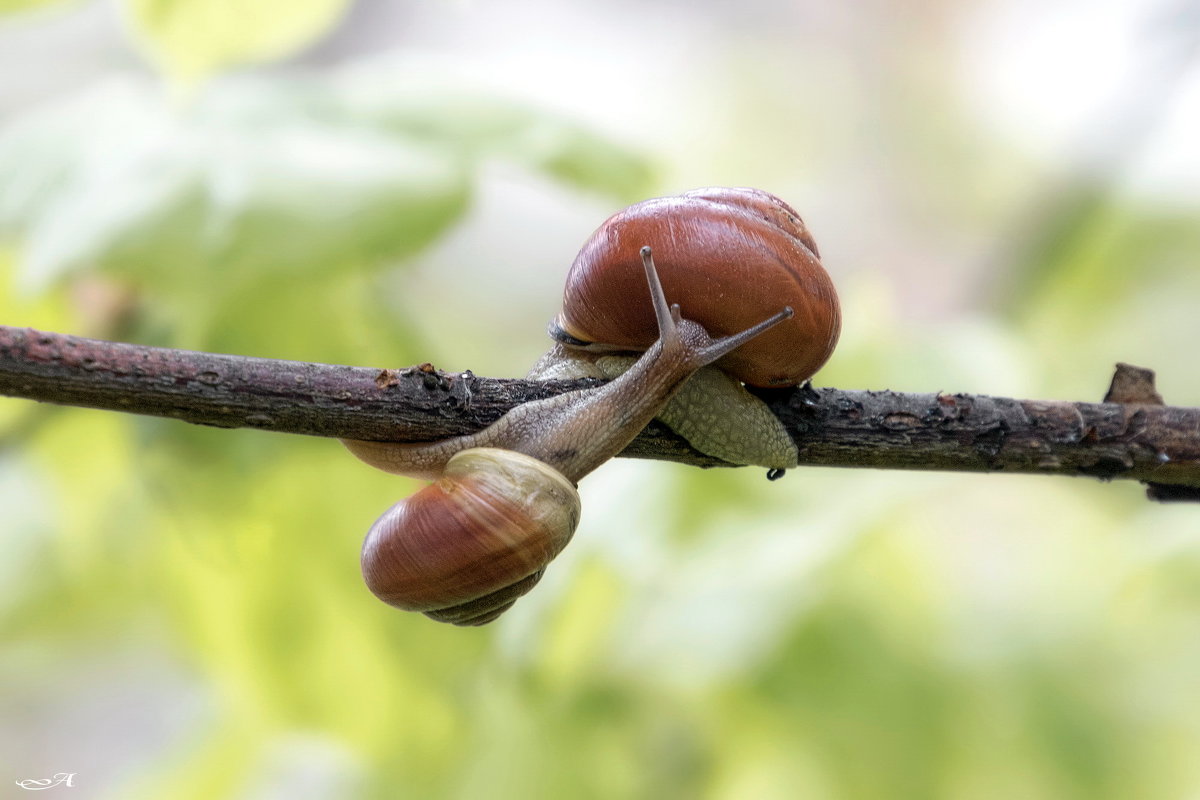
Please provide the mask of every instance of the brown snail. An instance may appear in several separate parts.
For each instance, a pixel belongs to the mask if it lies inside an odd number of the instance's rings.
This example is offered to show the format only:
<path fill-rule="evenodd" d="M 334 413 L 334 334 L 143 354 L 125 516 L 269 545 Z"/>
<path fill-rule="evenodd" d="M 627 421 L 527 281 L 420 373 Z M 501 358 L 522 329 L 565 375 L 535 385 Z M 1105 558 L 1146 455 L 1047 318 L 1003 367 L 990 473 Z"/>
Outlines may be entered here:
<path fill-rule="evenodd" d="M 794 309 L 794 317 L 694 375 L 680 393 L 668 403 L 658 417 L 700 451 L 736 464 L 755 464 L 777 469 L 795 466 L 799 454 L 790 435 L 763 403 L 741 385 L 772 387 L 797 385 L 812 376 L 830 357 L 840 333 L 840 309 L 832 281 L 820 263 L 816 243 L 798 214 L 787 203 L 765 191 L 747 188 L 709 188 L 635 204 L 609 218 L 586 240 L 568 274 L 561 311 L 548 330 L 559 344 L 532 369 L 531 378 L 613 377 L 632 363 L 632 357 L 612 354 L 641 351 L 654 340 L 653 313 L 637 291 L 641 271 L 637 248 L 646 243 L 654 248 L 664 291 L 714 336 L 729 335 L 784 304 Z"/>
<path fill-rule="evenodd" d="M 549 329 L 558 343 L 531 371 L 531 377 L 605 376 L 612 379 L 602 386 L 523 404 L 477 434 L 424 444 L 345 441 L 353 454 L 384 471 L 435 479 L 434 483 L 395 505 L 373 524 L 362 550 L 362 570 L 369 588 L 386 603 L 458 625 L 479 625 L 495 619 L 538 581 L 545 566 L 569 542 L 580 516 L 576 482 L 624 448 L 657 415 L 699 449 L 732 462 L 781 468 L 796 464 L 796 445 L 768 408 L 741 385 L 795 385 L 811 376 L 830 356 L 840 329 L 840 312 L 831 281 L 817 259 L 817 247 L 796 212 L 773 195 L 754 189 L 706 189 L 636 204 L 607 220 L 584 245 L 568 276 L 563 310 Z"/>
<path fill-rule="evenodd" d="M 441 476 L 436 482 L 390 508 L 370 529 L 362 553 L 362 572 L 370 590 L 389 604 L 459 625 L 483 624 L 494 619 L 537 582 L 544 567 L 568 542 L 579 519 L 579 500 L 573 488 L 579 480 L 624 448 L 653 418 L 690 375 L 793 316 L 790 307 L 729 336 L 714 338 L 700 325 L 682 317 L 679 305 L 668 305 L 656 273 L 650 246 L 639 249 L 659 336 L 629 369 L 607 384 L 520 405 L 479 433 L 426 444 L 345 441 L 348 448 L 364 461 L 392 473 Z"/>

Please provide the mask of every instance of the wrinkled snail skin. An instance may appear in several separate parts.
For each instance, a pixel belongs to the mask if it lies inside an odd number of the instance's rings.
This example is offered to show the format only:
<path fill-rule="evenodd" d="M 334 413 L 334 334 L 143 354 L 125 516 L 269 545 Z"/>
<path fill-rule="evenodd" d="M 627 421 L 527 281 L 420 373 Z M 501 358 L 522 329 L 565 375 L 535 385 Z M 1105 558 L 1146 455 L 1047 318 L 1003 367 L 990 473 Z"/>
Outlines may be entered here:
<path fill-rule="evenodd" d="M 653 317 L 647 305 L 632 300 L 638 275 L 636 243 L 647 242 L 654 247 L 665 292 L 687 309 L 687 314 L 715 336 L 738 330 L 784 303 L 796 311 L 792 319 L 699 371 L 667 405 L 658 417 L 700 451 L 731 463 L 783 468 L 797 465 L 798 448 L 778 418 L 743 386 L 796 386 L 813 375 L 831 355 L 840 331 L 840 307 L 831 279 L 819 262 L 816 242 L 797 213 L 786 202 L 760 189 L 710 188 L 638 203 L 607 219 L 586 242 L 568 273 L 562 310 L 549 329 L 559 344 L 532 368 L 529 378 L 611 378 L 620 372 L 622 361 L 614 353 L 642 351 L 653 339 Z"/>
<path fill-rule="evenodd" d="M 715 366 L 709 365 L 696 371 L 664 406 L 656 418 L 686 440 L 697 450 L 731 464 L 761 466 L 770 469 L 785 469 L 798 466 L 799 450 L 790 432 L 764 402 L 752 394 L 737 380 Z M 527 378 L 534 380 L 571 380 L 585 378 L 614 379 L 628 369 L 637 359 L 631 355 L 575 350 L 558 343 L 530 369 Z"/>
<path fill-rule="evenodd" d="M 344 442 L 351 452 L 376 467 L 395 473 L 438 476 L 436 482 L 392 507 L 370 528 L 362 555 L 362 570 L 370 590 L 386 602 L 455 624 L 484 624 L 499 615 L 539 579 L 542 569 L 568 542 L 579 519 L 579 502 L 574 487 L 579 480 L 627 446 L 696 370 L 718 359 L 793 316 L 789 307 L 728 336 L 714 338 L 698 323 L 682 318 L 679 305 L 668 306 L 648 246 L 638 251 L 660 334 L 627 371 L 604 385 L 520 405 L 479 433 L 426 444 Z"/>

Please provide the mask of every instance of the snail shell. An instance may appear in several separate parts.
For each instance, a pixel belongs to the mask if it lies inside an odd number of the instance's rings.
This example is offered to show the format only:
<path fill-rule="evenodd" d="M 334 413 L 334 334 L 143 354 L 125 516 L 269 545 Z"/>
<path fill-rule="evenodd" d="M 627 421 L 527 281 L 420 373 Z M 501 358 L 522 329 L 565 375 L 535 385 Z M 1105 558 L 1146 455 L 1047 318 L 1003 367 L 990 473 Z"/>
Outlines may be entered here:
<path fill-rule="evenodd" d="M 651 245 L 665 294 L 680 305 L 684 316 L 699 323 L 716 338 L 742 331 L 785 305 L 794 309 L 794 317 L 718 360 L 717 366 L 747 384 L 766 387 L 796 385 L 810 377 L 830 358 L 840 333 L 840 308 L 832 281 L 818 260 L 817 245 L 798 214 L 785 202 L 766 191 L 746 188 L 710 188 L 634 204 L 606 220 L 584 245 L 568 273 L 562 310 L 550 327 L 551 335 L 564 344 L 644 351 L 657 337 L 655 314 L 645 295 L 640 247 Z"/>
<path fill-rule="evenodd" d="M 451 457 L 440 479 L 393 506 L 374 523 L 366 538 L 361 557 L 362 572 L 369 589 L 384 602 L 402 609 L 423 612 L 431 618 L 459 625 L 481 625 L 497 617 L 540 580 L 543 569 L 569 542 L 579 521 L 581 506 L 575 486 L 554 468 L 528 455 L 497 448 L 468 448 Z"/>

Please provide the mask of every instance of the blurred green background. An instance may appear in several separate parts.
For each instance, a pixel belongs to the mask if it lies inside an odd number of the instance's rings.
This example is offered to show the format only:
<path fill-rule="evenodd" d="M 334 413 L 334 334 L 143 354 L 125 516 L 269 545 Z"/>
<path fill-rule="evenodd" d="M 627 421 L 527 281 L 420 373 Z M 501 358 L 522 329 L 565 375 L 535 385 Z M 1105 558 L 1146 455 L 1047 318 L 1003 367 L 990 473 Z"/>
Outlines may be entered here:
<path fill-rule="evenodd" d="M 1156 368 L 1167 402 L 1200 406 L 1200 147 L 1199 5 L 1193 2 L 815 2 L 284 0 L 7 1 L 0 17 L 0 322 L 155 345 L 380 367 L 430 360 L 445 369 L 518 376 L 539 356 L 573 252 L 606 216 L 631 201 L 707 185 L 754 185 L 778 193 L 805 214 L 843 298 L 844 339 L 818 385 L 1099 400 L 1118 359 Z M 1200 508 L 1149 504 L 1137 485 L 1064 479 L 801 469 L 770 485 L 759 470 L 701 472 L 663 463 L 614 462 L 583 483 L 583 526 L 536 590 L 492 627 L 460 631 L 382 606 L 360 585 L 357 552 L 369 522 L 416 484 L 368 470 L 333 442 L 1 400 L 0 405 L 0 785 L 76 772 L 70 798 L 1077 798 L 1179 798 L 1200 796 Z"/>

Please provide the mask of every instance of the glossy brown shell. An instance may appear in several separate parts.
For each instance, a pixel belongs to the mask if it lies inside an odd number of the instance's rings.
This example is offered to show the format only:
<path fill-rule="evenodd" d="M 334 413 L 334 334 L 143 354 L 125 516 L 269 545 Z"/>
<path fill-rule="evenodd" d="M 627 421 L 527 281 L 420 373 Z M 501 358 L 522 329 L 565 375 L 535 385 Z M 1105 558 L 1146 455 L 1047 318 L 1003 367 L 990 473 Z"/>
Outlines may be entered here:
<path fill-rule="evenodd" d="M 679 303 L 683 317 L 701 323 L 714 337 L 735 334 L 790 306 L 795 316 L 721 359 L 717 365 L 744 382 L 758 386 L 798 385 L 817 371 L 830 357 L 840 333 L 840 309 L 832 281 L 818 260 L 817 247 L 799 215 L 785 202 L 765 191 L 746 188 L 709 188 L 635 204 L 608 219 L 585 243 L 568 273 L 562 309 L 550 332 L 562 341 L 576 340 L 632 350 L 645 350 L 658 338 L 655 317 L 645 289 L 645 275 L 638 251 L 649 244 L 669 303 Z"/>
<path fill-rule="evenodd" d="M 531 457 L 516 452 L 491 448 L 473 448 L 456 453 L 448 462 L 441 478 L 387 510 L 370 529 L 363 547 L 360 565 L 368 588 L 386 603 L 406 610 L 422 612 L 437 620 L 459 625 L 481 625 L 496 618 L 539 581 L 545 566 L 568 544 L 580 517 L 580 499 L 573 485 L 553 468 Z"/>

